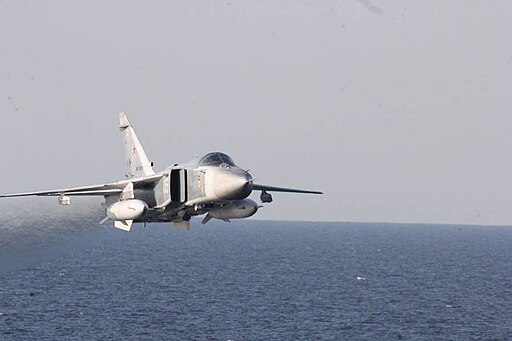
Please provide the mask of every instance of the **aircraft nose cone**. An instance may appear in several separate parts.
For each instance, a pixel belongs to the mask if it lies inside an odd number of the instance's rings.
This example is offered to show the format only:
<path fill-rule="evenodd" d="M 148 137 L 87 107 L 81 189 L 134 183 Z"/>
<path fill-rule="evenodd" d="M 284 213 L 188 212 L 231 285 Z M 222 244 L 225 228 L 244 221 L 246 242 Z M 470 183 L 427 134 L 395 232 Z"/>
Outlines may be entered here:
<path fill-rule="evenodd" d="M 245 171 L 229 170 L 216 174 L 214 182 L 215 183 L 214 188 L 215 195 L 220 199 L 225 200 L 239 200 L 243 199 L 247 197 L 251 194 L 253 186 L 253 180 L 249 173 Z"/>

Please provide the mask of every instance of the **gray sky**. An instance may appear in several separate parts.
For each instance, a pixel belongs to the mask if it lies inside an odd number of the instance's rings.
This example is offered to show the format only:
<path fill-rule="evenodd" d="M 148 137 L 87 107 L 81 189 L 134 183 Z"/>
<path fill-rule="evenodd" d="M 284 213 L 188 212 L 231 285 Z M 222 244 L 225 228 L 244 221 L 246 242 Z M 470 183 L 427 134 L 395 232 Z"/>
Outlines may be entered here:
<path fill-rule="evenodd" d="M 159 169 L 212 150 L 225 151 L 262 183 L 324 190 L 324 197 L 274 194 L 275 202 L 259 212 L 257 218 L 270 219 L 512 224 L 512 185 L 509 174 L 512 168 L 512 34 L 510 1 L 263 1 L 0 1 L 0 141 L 2 148 L 0 193 L 100 183 L 121 178 L 125 172 L 121 138 L 117 130 L 117 112 L 126 110 L 147 152 Z"/>

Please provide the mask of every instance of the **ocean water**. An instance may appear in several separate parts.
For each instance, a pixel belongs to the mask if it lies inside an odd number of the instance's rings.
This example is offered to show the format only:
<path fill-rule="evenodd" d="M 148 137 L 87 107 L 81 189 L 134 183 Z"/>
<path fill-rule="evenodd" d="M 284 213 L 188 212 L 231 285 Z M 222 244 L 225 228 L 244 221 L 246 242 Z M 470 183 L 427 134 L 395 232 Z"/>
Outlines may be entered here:
<path fill-rule="evenodd" d="M 146 229 L 138 225 L 129 233 L 96 224 L 101 215 L 79 219 L 71 217 L 56 218 L 49 214 L 19 221 L 19 212 L 11 212 L 0 224 L 0 340 L 141 340 L 190 340 L 203 339 L 228 340 L 512 340 L 512 228 L 500 227 L 335 223 L 235 221 L 230 224 L 215 221 L 203 227 L 196 219 L 190 231 L 177 230 L 165 224 L 150 224 Z"/>

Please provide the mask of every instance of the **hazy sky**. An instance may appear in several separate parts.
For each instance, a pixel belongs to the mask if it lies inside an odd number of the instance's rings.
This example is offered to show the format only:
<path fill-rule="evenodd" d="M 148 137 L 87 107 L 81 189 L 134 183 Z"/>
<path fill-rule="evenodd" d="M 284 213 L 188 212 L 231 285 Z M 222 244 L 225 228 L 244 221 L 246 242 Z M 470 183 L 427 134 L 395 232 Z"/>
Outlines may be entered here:
<path fill-rule="evenodd" d="M 248 168 L 259 183 L 324 190 L 325 196 L 274 194 L 275 202 L 258 212 L 259 219 L 289 219 L 367 221 L 512 224 L 512 109 L 512 3 L 508 1 L 301 1 L 122 1 L 0 1 L 0 142 L 2 147 L 0 193 L 36 190 L 100 183 L 120 178 L 126 173 L 121 138 L 117 128 L 117 113 L 126 110 L 148 154 L 159 169 L 209 151 L 220 150 L 230 154 L 241 167 Z"/>

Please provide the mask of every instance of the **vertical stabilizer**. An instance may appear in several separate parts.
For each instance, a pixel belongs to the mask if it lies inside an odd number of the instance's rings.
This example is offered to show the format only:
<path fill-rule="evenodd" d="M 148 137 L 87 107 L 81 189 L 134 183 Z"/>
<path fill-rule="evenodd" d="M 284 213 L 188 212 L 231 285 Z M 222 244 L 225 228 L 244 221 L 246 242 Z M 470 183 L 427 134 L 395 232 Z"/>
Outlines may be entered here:
<path fill-rule="evenodd" d="M 128 175 L 131 177 L 139 177 L 153 175 L 155 174 L 151 163 L 147 157 L 142 146 L 139 141 L 133 128 L 124 112 L 119 114 L 119 122 L 120 120 L 119 128 L 123 137 L 126 161 L 128 166 Z"/>

